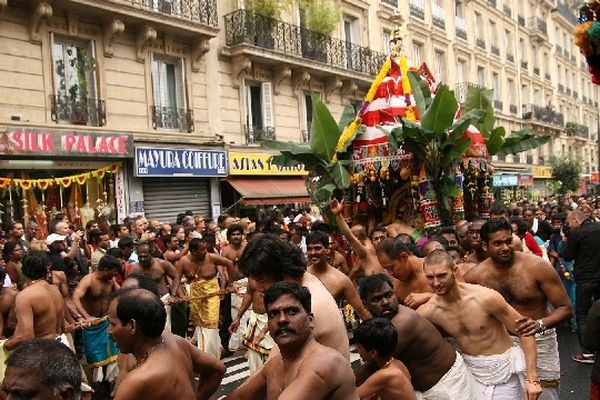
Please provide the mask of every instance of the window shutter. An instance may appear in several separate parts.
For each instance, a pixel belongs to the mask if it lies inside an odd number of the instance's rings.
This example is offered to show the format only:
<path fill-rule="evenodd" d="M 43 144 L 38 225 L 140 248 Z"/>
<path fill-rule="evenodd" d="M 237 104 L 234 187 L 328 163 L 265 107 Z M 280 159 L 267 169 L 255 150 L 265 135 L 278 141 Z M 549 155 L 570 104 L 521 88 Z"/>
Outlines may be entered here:
<path fill-rule="evenodd" d="M 247 128 L 249 130 L 253 123 L 252 117 L 251 106 L 251 100 L 250 87 L 244 78 L 243 85 L 243 105 L 245 114 L 244 117 L 245 121 L 244 121 Z"/>
<path fill-rule="evenodd" d="M 54 95 L 60 95 L 65 93 L 60 93 L 60 82 L 61 78 L 58 73 L 56 66 L 57 61 L 62 60 L 64 63 L 63 51 L 63 47 L 59 44 L 55 43 L 54 38 L 54 32 L 49 32 L 50 38 L 52 64 L 54 91 Z M 64 70 L 63 75 L 64 77 Z"/>
<path fill-rule="evenodd" d="M 177 105 L 176 107 L 187 111 L 188 107 L 186 100 L 186 88 L 185 59 L 181 57 L 177 62 L 175 70 L 176 97 Z"/>
<path fill-rule="evenodd" d="M 160 107 L 161 103 L 161 85 L 160 74 L 159 61 L 155 60 L 151 52 L 151 72 L 152 78 L 153 98 L 154 106 Z"/>
<path fill-rule="evenodd" d="M 98 68 L 96 56 L 95 45 L 95 40 L 91 40 L 89 43 L 89 52 L 88 56 L 90 57 L 90 61 L 95 59 L 96 63 L 96 68 L 92 71 L 88 71 L 86 72 L 88 84 L 88 98 L 96 99 L 99 97 L 98 94 L 97 78 Z"/>
<path fill-rule="evenodd" d="M 274 126 L 273 115 L 272 92 L 272 86 L 271 82 L 262 82 L 261 85 L 261 96 L 262 108 L 263 128 L 272 127 Z"/>

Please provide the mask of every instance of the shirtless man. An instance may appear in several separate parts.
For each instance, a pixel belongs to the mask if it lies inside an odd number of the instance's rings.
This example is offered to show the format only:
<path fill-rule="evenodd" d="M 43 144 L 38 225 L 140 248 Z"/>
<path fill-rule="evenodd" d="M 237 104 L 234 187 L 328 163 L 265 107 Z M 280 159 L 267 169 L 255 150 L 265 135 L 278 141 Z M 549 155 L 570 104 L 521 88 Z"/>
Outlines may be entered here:
<path fill-rule="evenodd" d="M 558 274 L 550 264 L 539 257 L 514 250 L 511 242 L 512 234 L 510 223 L 505 219 L 491 219 L 481 229 L 482 245 L 490 257 L 463 276 L 467 282 L 480 284 L 498 291 L 510 305 L 526 318 L 519 322 L 517 333 L 527 335 L 535 335 L 538 349 L 538 375 L 542 382 L 544 390 L 540 398 L 544 400 L 557 399 L 559 393 L 560 365 L 556 331 L 555 327 L 562 322 L 569 320 L 572 314 L 572 307 Z M 553 310 L 549 312 L 547 304 L 552 304 Z"/>
<path fill-rule="evenodd" d="M 343 298 L 352 306 L 362 320 L 366 320 L 371 318 L 371 314 L 366 309 L 362 303 L 354 286 L 349 278 L 343 273 L 329 265 L 327 256 L 329 243 L 329 237 L 325 232 L 315 231 L 308 234 L 306 239 L 307 249 L 307 256 L 309 265 L 308 271 L 319 279 L 325 286 L 332 295 L 338 306 Z"/>
<path fill-rule="evenodd" d="M 109 306 L 110 335 L 115 338 L 122 352 L 135 355 L 136 362 L 131 371 L 124 376 L 115 393 L 114 400 L 158 400 L 167 399 L 190 400 L 200 399 L 207 400 L 218 388 L 225 371 L 224 365 L 218 360 L 200 351 L 192 346 L 184 339 L 163 331 L 167 319 L 163 304 L 155 294 L 143 289 L 128 289 L 116 294 Z M 195 391 L 194 373 L 202 375 Z"/>
<path fill-rule="evenodd" d="M 481 400 L 474 378 L 468 371 L 460 354 L 454 351 L 450 345 L 444 340 L 438 330 L 428 321 L 409 308 L 398 305 L 398 299 L 395 295 L 390 278 L 384 274 L 377 274 L 365 278 L 361 281 L 359 291 L 364 304 L 374 317 L 380 317 L 388 319 L 397 331 L 397 342 L 391 355 L 406 366 L 405 375 L 410 376 L 411 382 L 414 389 L 422 394 L 424 400 L 450 399 L 455 400 Z M 374 373 L 380 369 L 374 361 L 368 361 L 355 371 L 357 385 L 361 385 Z"/>
<path fill-rule="evenodd" d="M 292 244 L 286 243 L 273 234 L 264 234 L 251 240 L 246 247 L 238 264 L 242 272 L 250 278 L 255 279 L 258 291 L 264 292 L 277 281 L 289 281 L 298 283 L 308 288 L 311 293 L 312 304 L 311 308 L 314 312 L 315 327 L 313 332 L 315 341 L 339 351 L 348 360 L 350 359 L 349 342 L 344 323 L 334 299 L 320 280 L 313 275 L 307 272 L 306 261 L 299 249 Z"/>
<path fill-rule="evenodd" d="M 388 238 L 382 241 L 377 249 L 377 256 L 381 265 L 391 276 L 399 281 L 394 287 L 397 297 L 407 306 L 414 309 L 427 302 L 433 293 L 427 282 L 422 269 L 423 260 L 415 256 L 405 244 L 401 240 Z"/>
<path fill-rule="evenodd" d="M 150 251 L 150 247 L 148 243 L 143 243 L 137 246 L 137 252 L 139 263 L 131 269 L 130 273 L 140 273 L 149 276 L 157 282 L 160 296 L 165 297 L 168 293 L 173 297 L 177 297 L 177 293 L 180 283 L 180 277 L 173 265 L 168 261 L 153 257 Z M 171 281 L 171 285 L 168 285 L 168 277 Z"/>
<path fill-rule="evenodd" d="M 472 253 L 468 254 L 465 263 L 471 264 L 468 268 L 464 269 L 464 273 L 475 265 L 482 262 L 488 258 L 486 251 L 482 249 L 481 242 L 480 233 L 481 227 L 485 224 L 486 220 L 474 220 L 470 225 L 467 233 L 470 239 Z"/>
<path fill-rule="evenodd" d="M 206 236 L 201 239 L 194 238 L 189 243 L 189 254 L 179 261 L 182 270 L 190 285 L 190 320 L 196 328 L 195 335 L 198 341 L 198 348 L 218 358 L 221 356 L 221 347 L 218 328 L 219 318 L 219 304 L 226 292 L 227 276 L 226 268 L 231 268 L 233 263 L 229 260 L 216 254 L 208 252 L 209 246 Z"/>
<path fill-rule="evenodd" d="M 350 273 L 347 263 L 346 259 L 342 253 L 339 249 L 339 245 L 335 238 L 330 235 L 329 238 L 328 257 L 328 261 L 331 266 L 345 274 L 348 277 Z"/>
<path fill-rule="evenodd" d="M 109 324 L 107 318 L 111 295 L 120 287 L 113 278 L 120 267 L 121 261 L 115 257 L 106 255 L 100 259 L 97 270 L 87 275 L 82 278 L 73 295 L 73 300 L 79 312 L 87 322 L 94 325 L 82 330 L 82 334 L 87 361 L 92 369 L 93 382 L 101 382 L 96 386 L 96 390 L 108 390 L 108 386 L 116 379 L 117 369 L 118 350 L 113 339 L 108 334 Z M 106 365 L 106 374 L 102 369 Z"/>
<path fill-rule="evenodd" d="M 350 273 L 350 279 L 353 280 L 359 276 L 362 271 L 367 276 L 372 274 L 384 272 L 384 271 L 377 258 L 375 248 L 367 236 L 365 227 L 361 225 L 356 225 L 350 228 L 342 216 L 343 205 L 334 199 L 331 203 L 331 209 L 335 216 L 338 227 L 340 231 L 346 238 L 352 249 L 357 257 Z"/>
<path fill-rule="evenodd" d="M 275 344 L 268 331 L 268 320 L 264 304 L 263 296 L 263 292 L 258 290 L 256 281 L 252 278 L 248 278 L 248 287 L 244 296 L 238 313 L 229 328 L 230 332 L 236 332 L 246 311 L 251 307 L 245 332 L 242 342 L 244 346 L 248 348 L 247 356 L 249 368 L 251 374 L 261 368 L 267 360 L 271 350 Z"/>
<path fill-rule="evenodd" d="M 175 266 L 178 261 L 188 253 L 188 247 L 186 246 L 182 249 L 180 249 L 180 244 L 178 238 L 174 235 L 168 235 L 164 236 L 164 240 L 166 248 L 166 250 L 163 255 L 164 259 L 170 263 Z M 179 271 L 180 277 L 182 273 Z"/>
<path fill-rule="evenodd" d="M 247 288 L 247 278 L 238 270 L 237 263 L 245 246 L 244 233 L 244 229 L 242 225 L 236 223 L 230 225 L 226 234 L 229 244 L 222 250 L 221 255 L 232 262 L 231 267 L 227 267 L 228 286 L 227 291 L 220 305 L 221 318 L 219 331 L 222 346 L 226 355 L 231 354 L 230 350 L 235 350 L 241 346 L 241 338 L 236 334 L 232 335 L 228 330 L 233 320 L 239 311 L 243 296 Z"/>
<path fill-rule="evenodd" d="M 340 353 L 317 342 L 313 336 L 314 321 L 311 311 L 311 294 L 308 289 L 294 282 L 279 282 L 272 285 L 265 293 L 264 300 L 268 316 L 269 331 L 280 349 L 280 354 L 271 357 L 260 371 L 254 374 L 244 383 L 224 399 L 229 400 L 257 400 L 296 399 L 309 398 L 313 400 L 359 400 L 349 362 Z"/>
<path fill-rule="evenodd" d="M 379 369 L 357 388 L 360 399 L 369 399 L 376 395 L 379 400 L 416 400 L 415 396 L 406 367 L 399 361 L 392 357 L 392 352 L 398 340 L 397 333 L 394 327 L 386 318 L 373 318 L 360 324 L 354 331 L 354 337 L 357 351 L 364 362 L 374 362 Z"/>
<path fill-rule="evenodd" d="M 425 258 L 424 269 L 428 282 L 435 291 L 435 295 L 424 305 L 418 309 L 418 313 L 429 320 L 442 331 L 453 337 L 460 347 L 466 364 L 481 387 L 481 392 L 486 399 L 515 399 L 536 400 L 542 391 L 536 368 L 536 348 L 535 339 L 531 336 L 520 336 L 521 351 L 514 345 L 506 329 L 517 332 L 517 322 L 523 317 L 506 302 L 497 291 L 481 286 L 456 281 L 457 268 L 451 256 L 443 250 L 436 250 Z M 524 394 L 522 383 L 525 377 Z"/>
<path fill-rule="evenodd" d="M 15 310 L 18 321 L 13 336 L 4 343 L 4 349 L 13 350 L 25 341 L 35 338 L 55 339 L 61 335 L 64 315 L 64 304 L 61 294 L 55 286 L 48 284 L 45 279 L 49 265 L 49 259 L 44 253 L 36 252 L 27 256 L 23 262 L 22 271 L 26 278 L 26 288 L 17 294 L 15 302 Z"/>

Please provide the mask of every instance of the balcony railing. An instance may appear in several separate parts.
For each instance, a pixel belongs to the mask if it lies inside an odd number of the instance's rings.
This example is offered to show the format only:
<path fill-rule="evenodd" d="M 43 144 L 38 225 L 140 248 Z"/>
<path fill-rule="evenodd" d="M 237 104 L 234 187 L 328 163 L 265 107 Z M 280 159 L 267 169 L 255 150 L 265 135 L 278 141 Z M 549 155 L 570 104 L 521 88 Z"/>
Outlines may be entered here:
<path fill-rule="evenodd" d="M 474 87 L 472 88 L 477 88 L 482 89 L 482 86 L 474 83 L 472 82 L 461 82 L 455 85 L 455 94 L 459 104 L 463 104 L 466 100 L 466 98 L 468 94 L 469 88 Z"/>
<path fill-rule="evenodd" d="M 536 66 L 534 66 L 533 69 L 534 74 L 539 76 L 540 74 L 540 68 Z"/>
<path fill-rule="evenodd" d="M 550 81 L 551 81 L 551 77 L 550 73 L 545 73 L 545 80 Z"/>
<path fill-rule="evenodd" d="M 570 88 L 567 88 L 566 90 L 566 94 L 569 95 L 571 95 L 572 92 Z"/>
<path fill-rule="evenodd" d="M 461 38 L 465 40 L 467 40 L 467 29 L 466 22 L 463 18 L 459 16 L 455 16 L 455 22 L 456 36 Z"/>
<path fill-rule="evenodd" d="M 503 11 L 506 16 L 510 18 L 512 18 L 512 10 L 509 4 L 503 4 Z"/>
<path fill-rule="evenodd" d="M 507 53 L 506 55 L 507 61 L 510 61 L 508 62 L 514 63 L 514 55 L 511 53 Z"/>
<path fill-rule="evenodd" d="M 437 4 L 436 2 L 432 1 L 431 5 L 432 9 L 432 19 L 433 25 L 441 29 L 445 29 L 445 13 L 444 8 Z"/>
<path fill-rule="evenodd" d="M 246 138 L 248 144 L 255 144 L 262 140 L 271 139 L 276 139 L 275 133 L 275 129 L 272 127 L 247 126 L 246 126 L 245 128 Z"/>
<path fill-rule="evenodd" d="M 491 45 L 491 53 L 497 56 L 501 55 L 500 54 L 500 50 L 497 46 L 493 45 Z"/>
<path fill-rule="evenodd" d="M 589 133 L 589 127 L 586 126 L 578 123 L 572 122 L 567 122 L 565 126 L 566 133 L 570 136 L 575 136 L 584 139 L 588 140 L 590 138 Z"/>
<path fill-rule="evenodd" d="M 485 50 L 486 49 L 486 45 L 485 40 L 481 38 L 477 38 L 476 41 L 476 45 L 480 48 Z"/>
<path fill-rule="evenodd" d="M 578 20 L 577 16 L 570 7 L 565 4 L 564 2 L 560 1 L 558 1 L 557 8 L 558 14 L 562 16 L 568 20 L 572 25 L 576 25 L 578 24 Z"/>
<path fill-rule="evenodd" d="M 540 33 L 544 35 L 545 36 L 547 36 L 547 25 L 545 21 L 538 17 L 531 17 L 528 21 L 528 27 L 532 32 L 533 33 Z"/>
<path fill-rule="evenodd" d="M 560 93 L 564 93 L 564 85 L 562 84 L 558 84 L 558 90 Z"/>
<path fill-rule="evenodd" d="M 509 106 L 509 110 L 511 114 L 517 114 L 517 109 L 518 111 L 517 105 L 511 104 Z"/>
<path fill-rule="evenodd" d="M 410 7 L 410 15 L 420 19 L 424 20 L 425 16 L 424 5 L 424 0 L 410 0 L 409 9 Z"/>
<path fill-rule="evenodd" d="M 59 123 L 94 126 L 98 127 L 106 125 L 106 120 L 105 101 L 93 98 L 83 99 L 71 99 L 69 96 L 57 95 L 50 96 L 51 106 L 51 117 L 52 121 Z"/>
<path fill-rule="evenodd" d="M 558 45 L 554 45 L 556 46 L 556 50 L 555 54 L 559 56 L 559 57 L 563 57 L 562 56 L 563 51 L 562 46 Z"/>
<path fill-rule="evenodd" d="M 527 71 L 528 67 L 528 62 L 524 60 L 523 59 L 520 63 L 520 65 L 522 69 L 526 69 Z"/>
<path fill-rule="evenodd" d="M 573 93 L 573 97 L 576 99 L 578 99 L 578 92 L 574 90 Z"/>
<path fill-rule="evenodd" d="M 189 110 L 169 107 L 152 106 L 152 121 L 154 129 L 163 129 L 176 130 L 180 132 L 194 132 L 194 122 L 193 111 Z"/>
<path fill-rule="evenodd" d="M 398 0 L 382 0 L 382 3 L 384 3 L 391 6 L 396 7 L 394 8 L 398 7 Z"/>
<path fill-rule="evenodd" d="M 561 126 L 561 128 L 564 124 L 564 116 L 561 112 L 556 112 L 553 108 L 549 107 L 543 107 L 532 104 L 524 104 L 523 109 L 522 118 L 526 120 L 532 120 L 554 125 Z"/>
<path fill-rule="evenodd" d="M 488 0 L 488 4 L 493 7 L 496 7 L 497 5 L 497 0 Z"/>
<path fill-rule="evenodd" d="M 278 20 L 260 15 L 246 10 L 237 10 L 225 16 L 226 34 L 226 45 L 231 46 L 245 44 L 276 51 L 333 66 L 371 75 L 376 75 L 386 59 L 386 55 L 355 44 L 337 39 Z"/>
<path fill-rule="evenodd" d="M 518 24 L 523 27 L 525 27 L 525 18 L 523 16 L 519 15 L 518 14 L 517 20 L 518 18 Z"/>
<path fill-rule="evenodd" d="M 498 110 L 502 111 L 503 109 L 503 102 L 500 100 L 495 100 L 493 101 L 494 107 L 497 111 Z"/>
<path fill-rule="evenodd" d="M 218 27 L 218 21 L 216 0 L 121 0 L 116 3 L 130 3 L 135 7 L 142 7 L 161 14 L 169 15 L 194 22 L 214 27 Z"/>

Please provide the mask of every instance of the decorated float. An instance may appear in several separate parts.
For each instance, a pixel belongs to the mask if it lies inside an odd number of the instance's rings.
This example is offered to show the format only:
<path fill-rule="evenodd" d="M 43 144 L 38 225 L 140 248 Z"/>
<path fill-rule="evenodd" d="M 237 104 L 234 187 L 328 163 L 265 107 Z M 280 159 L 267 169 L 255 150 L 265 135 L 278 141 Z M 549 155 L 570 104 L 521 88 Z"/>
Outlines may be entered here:
<path fill-rule="evenodd" d="M 264 147 L 279 150 L 280 154 L 272 158 L 272 163 L 287 166 L 303 163 L 310 172 L 307 184 L 314 201 L 320 204 L 327 215 L 329 202 L 333 197 L 345 199 L 344 216 L 348 220 L 361 215 L 370 226 L 380 222 L 387 224 L 398 222 L 421 231 L 429 231 L 443 225 L 450 225 L 459 219 L 489 218 L 493 197 L 488 183 L 494 170 L 489 160 L 492 155 L 513 154 L 547 143 L 548 137 L 536 137 L 531 130 L 514 131 L 508 137 L 503 127 L 495 125 L 492 91 L 471 87 L 462 102 L 458 101 L 454 93 L 447 85 L 437 82 L 427 65 L 415 66 L 406 56 L 403 45 L 404 32 L 401 26 L 391 34 L 391 54 L 372 83 L 358 112 L 347 106 L 338 123 L 318 96 L 313 96 L 313 121 L 309 143 L 297 143 L 269 140 L 262 143 Z"/>
<path fill-rule="evenodd" d="M 596 0 L 589 0 L 579 9 L 579 24 L 574 28 L 575 40 L 575 44 L 579 47 L 581 52 L 586 59 L 588 66 L 588 70 L 591 75 L 591 81 L 595 84 L 600 84 L 600 1 Z"/>

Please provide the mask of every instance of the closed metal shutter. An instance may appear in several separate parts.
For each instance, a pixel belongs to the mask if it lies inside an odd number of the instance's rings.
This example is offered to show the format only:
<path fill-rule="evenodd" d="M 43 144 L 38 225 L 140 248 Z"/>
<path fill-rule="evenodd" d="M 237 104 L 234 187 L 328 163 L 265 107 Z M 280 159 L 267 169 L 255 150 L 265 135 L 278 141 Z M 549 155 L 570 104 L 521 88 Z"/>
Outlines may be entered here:
<path fill-rule="evenodd" d="M 177 214 L 190 210 L 196 215 L 206 216 L 210 216 L 210 197 L 209 180 L 205 178 L 170 178 L 143 178 L 144 206 L 146 218 L 151 219 L 157 219 L 163 223 L 175 223 Z"/>

